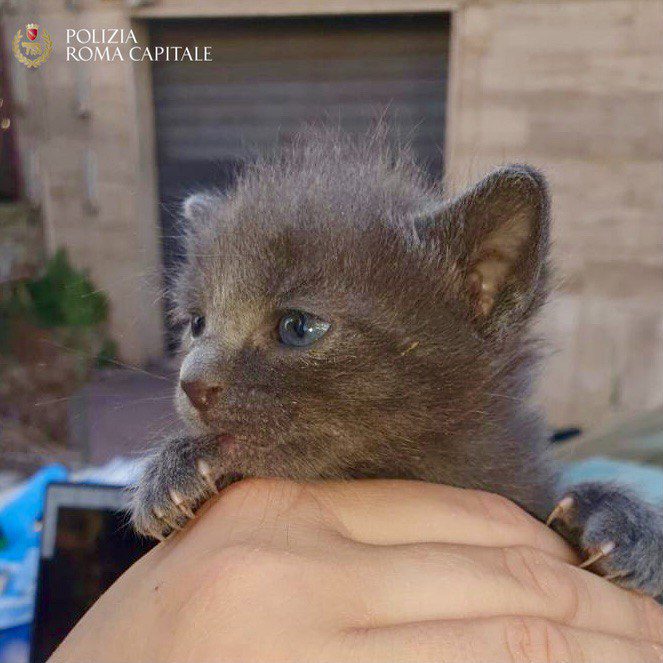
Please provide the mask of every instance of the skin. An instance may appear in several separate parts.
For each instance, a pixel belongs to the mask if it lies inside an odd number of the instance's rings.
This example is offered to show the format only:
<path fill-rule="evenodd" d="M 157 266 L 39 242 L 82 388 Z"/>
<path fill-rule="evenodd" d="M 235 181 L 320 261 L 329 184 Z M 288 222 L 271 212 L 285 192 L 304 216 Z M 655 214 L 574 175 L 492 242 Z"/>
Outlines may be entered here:
<path fill-rule="evenodd" d="M 576 555 L 558 536 L 507 500 L 497 495 L 419 482 L 380 480 L 302 484 L 270 479 L 253 479 L 234 484 L 203 507 L 198 517 L 139 561 L 93 606 L 52 657 L 51 663 L 142 661 L 467 661 L 531 661 L 640 662 L 663 661 L 663 610 L 650 598 L 625 590 L 575 566 Z"/>

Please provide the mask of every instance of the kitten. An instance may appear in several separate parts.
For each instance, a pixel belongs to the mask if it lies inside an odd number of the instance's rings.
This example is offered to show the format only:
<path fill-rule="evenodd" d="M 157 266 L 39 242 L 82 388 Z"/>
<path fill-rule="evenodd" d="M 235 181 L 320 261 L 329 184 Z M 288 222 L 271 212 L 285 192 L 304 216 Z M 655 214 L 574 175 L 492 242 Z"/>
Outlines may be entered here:
<path fill-rule="evenodd" d="M 528 403 L 537 350 L 530 333 L 531 320 L 546 298 L 549 272 L 549 198 L 543 175 L 528 166 L 514 165 L 495 171 L 456 199 L 448 200 L 426 180 L 405 149 L 392 149 L 377 133 L 359 142 L 333 130 L 302 136 L 279 156 L 249 165 L 230 194 L 196 194 L 185 202 L 186 258 L 173 288 L 176 320 L 187 324 L 176 403 L 189 432 L 164 442 L 151 458 L 133 495 L 132 520 L 137 531 L 159 538 L 182 525 L 213 492 L 240 476 L 275 476 L 300 480 L 371 477 L 417 479 L 504 494 L 541 520 L 550 517 L 593 563 L 591 569 L 655 596 L 663 591 L 663 515 L 617 486 L 584 484 L 557 496 L 557 471 L 547 452 L 548 436 L 540 416 Z"/>

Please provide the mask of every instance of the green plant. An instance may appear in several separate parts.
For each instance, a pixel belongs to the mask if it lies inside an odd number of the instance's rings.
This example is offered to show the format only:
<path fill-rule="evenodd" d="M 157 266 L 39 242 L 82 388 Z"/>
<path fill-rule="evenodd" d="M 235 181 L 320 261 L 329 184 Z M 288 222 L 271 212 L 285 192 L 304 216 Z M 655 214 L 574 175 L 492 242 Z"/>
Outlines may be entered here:
<path fill-rule="evenodd" d="M 116 361 L 118 353 L 116 344 L 113 340 L 106 338 L 103 342 L 102 346 L 97 355 L 96 360 L 96 364 L 98 368 L 113 368 L 117 366 L 117 362 Z"/>
<path fill-rule="evenodd" d="M 104 294 L 95 289 L 87 276 L 71 266 L 64 249 L 59 249 L 46 265 L 46 271 L 41 278 L 25 282 L 25 287 L 30 297 L 30 308 L 38 325 L 45 327 L 74 327 L 91 326 L 104 322 L 108 314 L 108 301 Z"/>

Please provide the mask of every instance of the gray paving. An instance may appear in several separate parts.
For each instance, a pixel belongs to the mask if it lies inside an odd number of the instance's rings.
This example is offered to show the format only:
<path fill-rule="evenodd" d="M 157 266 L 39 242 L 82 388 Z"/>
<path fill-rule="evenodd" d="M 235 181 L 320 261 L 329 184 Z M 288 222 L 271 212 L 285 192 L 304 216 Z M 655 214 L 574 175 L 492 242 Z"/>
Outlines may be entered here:
<path fill-rule="evenodd" d="M 90 382 L 76 394 L 71 403 L 70 414 L 70 425 L 71 445 L 80 450 L 83 462 L 95 464 L 103 463 L 118 455 L 134 456 L 177 428 L 179 420 L 172 402 L 172 396 L 176 371 L 157 370 L 148 372 L 124 369 L 97 371 Z"/>

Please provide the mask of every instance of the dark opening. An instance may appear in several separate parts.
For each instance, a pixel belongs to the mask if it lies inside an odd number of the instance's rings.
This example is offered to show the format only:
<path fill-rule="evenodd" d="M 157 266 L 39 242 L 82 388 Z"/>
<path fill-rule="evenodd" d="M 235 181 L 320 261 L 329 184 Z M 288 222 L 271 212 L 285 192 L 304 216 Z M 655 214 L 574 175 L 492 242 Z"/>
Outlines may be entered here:
<path fill-rule="evenodd" d="M 12 114 L 10 68 L 6 45 L 0 32 L 0 201 L 15 201 L 19 195 L 19 183 L 14 121 Z"/>
<path fill-rule="evenodd" d="M 242 162 L 259 152 L 270 151 L 307 123 L 322 120 L 336 124 L 351 132 L 363 133 L 382 115 L 400 138 L 410 141 L 417 155 L 433 177 L 442 177 L 449 38 L 449 15 L 433 14 L 334 17 L 156 21 L 150 24 L 151 46 L 212 46 L 213 63 L 158 62 L 153 64 L 153 74 L 163 258 L 166 275 L 175 269 L 181 253 L 177 215 L 182 199 L 188 194 L 206 187 L 228 188 Z M 172 351 L 176 346 L 176 333 L 167 327 L 167 346 Z"/>

